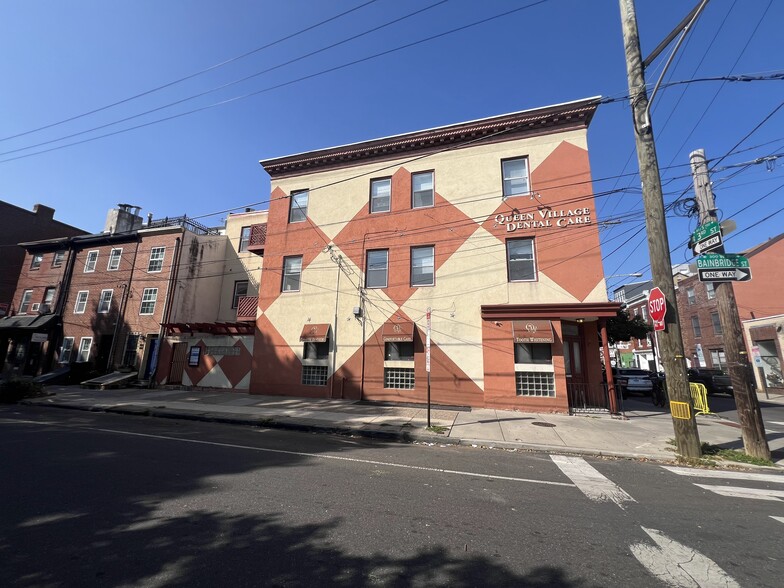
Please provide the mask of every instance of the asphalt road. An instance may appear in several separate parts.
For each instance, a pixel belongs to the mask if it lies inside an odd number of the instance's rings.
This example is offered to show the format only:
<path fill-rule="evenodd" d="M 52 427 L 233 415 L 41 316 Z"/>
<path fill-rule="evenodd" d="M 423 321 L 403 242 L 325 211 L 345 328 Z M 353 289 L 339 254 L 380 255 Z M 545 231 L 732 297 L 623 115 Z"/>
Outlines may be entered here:
<path fill-rule="evenodd" d="M 681 475 L 658 464 L 616 460 L 587 459 L 465 447 L 394 444 L 359 439 L 204 423 L 17 406 L 0 408 L 0 586 L 626 586 L 780 586 L 784 570 L 781 548 L 784 531 L 784 476 L 712 478 Z"/>

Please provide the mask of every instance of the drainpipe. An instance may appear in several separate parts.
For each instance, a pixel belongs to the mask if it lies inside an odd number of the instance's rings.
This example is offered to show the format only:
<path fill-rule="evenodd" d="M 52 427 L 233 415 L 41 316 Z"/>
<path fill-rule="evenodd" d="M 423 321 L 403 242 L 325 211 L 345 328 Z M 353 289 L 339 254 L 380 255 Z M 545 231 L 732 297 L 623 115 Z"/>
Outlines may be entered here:
<path fill-rule="evenodd" d="M 151 387 L 158 369 L 158 360 L 166 329 L 163 325 L 169 322 L 171 314 L 171 303 L 173 302 L 180 262 L 180 257 L 181 237 L 177 237 L 175 241 L 175 246 L 172 270 L 170 274 L 162 317 L 161 326 L 159 331 L 158 344 L 155 355 L 155 369 L 151 374 L 148 386 Z"/>
<path fill-rule="evenodd" d="M 342 270 L 341 266 L 342 260 L 342 256 L 338 256 L 337 261 L 337 275 L 336 280 L 335 303 L 334 325 L 333 332 L 333 342 L 332 365 L 332 373 L 330 389 L 330 398 L 334 398 L 334 386 L 336 365 L 337 347 L 338 312 L 339 291 L 340 277 Z"/>

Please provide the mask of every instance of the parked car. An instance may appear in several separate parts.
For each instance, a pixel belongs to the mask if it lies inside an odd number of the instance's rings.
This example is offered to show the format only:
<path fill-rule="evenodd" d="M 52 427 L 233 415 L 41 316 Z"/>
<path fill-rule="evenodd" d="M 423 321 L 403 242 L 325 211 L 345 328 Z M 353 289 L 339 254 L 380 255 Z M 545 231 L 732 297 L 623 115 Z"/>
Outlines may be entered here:
<path fill-rule="evenodd" d="M 612 370 L 614 383 L 620 391 L 624 399 L 627 398 L 629 393 L 638 393 L 647 396 L 652 396 L 653 384 L 651 378 L 651 372 L 645 370 L 632 368 L 613 368 Z"/>
<path fill-rule="evenodd" d="M 705 385 L 708 394 L 724 393 L 725 394 L 733 395 L 734 393 L 730 377 L 725 373 L 718 369 L 696 368 L 688 369 L 688 376 L 689 382 L 699 383 Z"/>

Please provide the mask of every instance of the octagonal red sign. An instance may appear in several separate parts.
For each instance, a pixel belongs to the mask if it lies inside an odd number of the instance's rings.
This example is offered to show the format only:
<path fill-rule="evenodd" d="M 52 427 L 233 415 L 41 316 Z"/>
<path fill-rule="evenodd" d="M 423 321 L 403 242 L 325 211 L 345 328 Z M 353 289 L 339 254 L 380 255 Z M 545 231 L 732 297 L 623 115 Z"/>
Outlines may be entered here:
<path fill-rule="evenodd" d="M 659 331 L 664 329 L 664 320 L 666 313 L 667 306 L 665 297 L 662 291 L 657 287 L 650 290 L 648 297 L 648 309 L 654 324 L 654 330 Z"/>

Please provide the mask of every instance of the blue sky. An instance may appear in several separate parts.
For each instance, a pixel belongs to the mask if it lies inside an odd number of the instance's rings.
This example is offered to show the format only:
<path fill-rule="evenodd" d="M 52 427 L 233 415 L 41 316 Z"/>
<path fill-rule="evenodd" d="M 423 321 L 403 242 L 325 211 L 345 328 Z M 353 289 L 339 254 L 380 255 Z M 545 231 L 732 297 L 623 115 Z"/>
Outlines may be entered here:
<path fill-rule="evenodd" d="M 450 0 L 216 1 L 198 0 L 137 0 L 133 2 L 16 0 L 5 3 L 0 21 L 0 80 L 0 198 L 29 210 L 37 201 L 56 208 L 56 218 L 91 231 L 101 231 L 107 210 L 120 202 L 135 204 L 158 217 L 189 214 L 211 225 L 220 225 L 228 208 L 266 207 L 270 181 L 257 162 L 262 159 L 593 96 L 624 98 L 627 88 L 618 2 L 614 0 Z M 740 251 L 783 231 L 784 158 L 765 164 L 737 165 L 784 152 L 784 106 L 749 135 L 784 99 L 783 80 L 738 82 L 705 81 L 667 87 L 656 98 L 652 116 L 667 203 L 690 188 L 688 152 L 701 147 L 716 164 L 713 178 L 720 215 L 736 220 L 739 229 L 728 239 L 728 251 Z M 665 82 L 744 74 L 762 76 L 782 73 L 784 2 L 767 0 L 712 0 L 670 66 Z M 602 194 L 597 203 L 602 236 L 606 275 L 649 271 L 629 103 L 619 100 L 601 106 L 588 133 L 595 193 Z M 647 55 L 697 1 L 636 0 L 643 53 Z M 673 263 L 690 261 L 684 242 L 697 221 L 673 215 L 668 224 Z M 340 69 L 333 68 L 526 6 L 517 12 Z M 129 98 L 207 69 L 203 74 L 66 123 L 39 129 Z M 647 70 L 649 84 L 657 81 L 667 52 Z M 401 18 L 392 24 L 326 50 L 321 49 Z M 287 39 L 295 33 L 354 8 L 350 13 Z M 608 279 L 610 287 L 628 279 Z"/>

